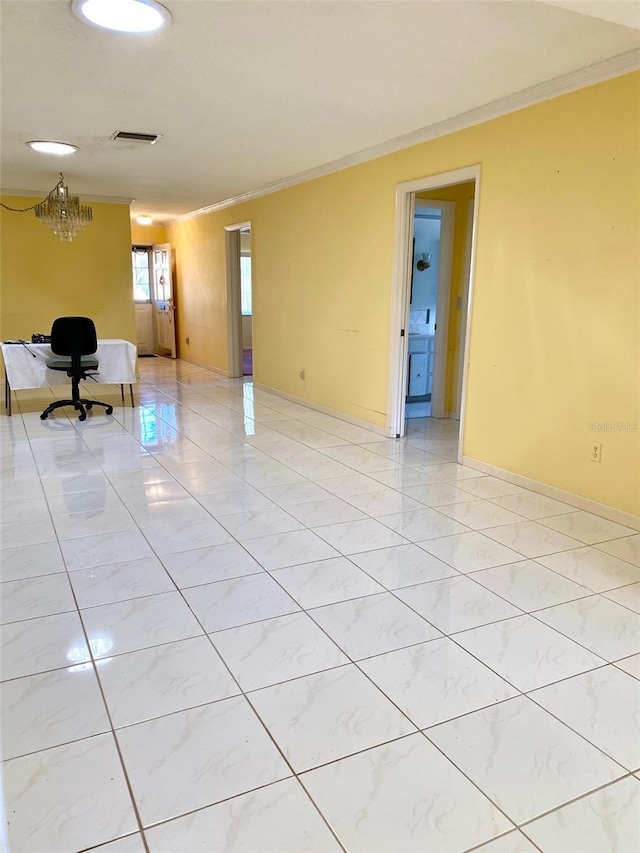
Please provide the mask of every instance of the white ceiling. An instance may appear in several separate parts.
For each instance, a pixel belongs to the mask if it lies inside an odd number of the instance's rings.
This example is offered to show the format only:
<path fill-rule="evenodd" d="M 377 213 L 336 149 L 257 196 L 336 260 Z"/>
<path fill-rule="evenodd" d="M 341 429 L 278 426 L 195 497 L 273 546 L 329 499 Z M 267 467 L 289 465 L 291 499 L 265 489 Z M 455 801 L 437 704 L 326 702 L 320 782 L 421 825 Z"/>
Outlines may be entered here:
<path fill-rule="evenodd" d="M 67 0 L 0 0 L 2 125 L 1 148 L 2 187 L 30 191 L 48 191 L 62 168 L 73 191 L 85 196 L 134 197 L 133 211 L 167 219 L 256 189 L 442 121 L 549 80 L 639 47 L 640 35 L 633 25 L 639 3 L 601 2 L 561 2 L 462 0 L 391 0 L 376 2 L 297 0 L 165 0 L 174 20 L 169 30 L 150 36 L 124 36 L 86 26 L 73 16 Z M 43 157 L 24 147 L 28 139 L 71 141 L 81 152 L 69 159 Z M 110 141 L 117 130 L 161 133 L 163 138 L 153 147 Z"/>

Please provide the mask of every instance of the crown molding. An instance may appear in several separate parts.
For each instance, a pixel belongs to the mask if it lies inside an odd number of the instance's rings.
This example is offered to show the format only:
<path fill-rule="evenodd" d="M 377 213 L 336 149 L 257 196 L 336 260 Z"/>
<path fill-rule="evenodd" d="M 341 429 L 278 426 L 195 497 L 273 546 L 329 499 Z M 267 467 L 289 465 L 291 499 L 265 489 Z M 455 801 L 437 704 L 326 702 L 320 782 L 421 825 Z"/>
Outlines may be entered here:
<path fill-rule="evenodd" d="M 635 49 L 533 86 L 516 93 L 442 121 L 341 158 L 268 184 L 256 189 L 176 217 L 173 222 L 186 221 L 206 214 L 212 213 L 280 191 L 378 158 L 491 120 L 567 93 L 635 71 L 640 69 L 640 49 Z"/>
<path fill-rule="evenodd" d="M 131 197 L 113 197 L 73 193 L 82 197 L 80 201 L 84 202 L 122 204 L 130 205 L 133 200 Z M 40 191 L 8 188 L 0 188 L 0 195 L 5 196 L 20 196 L 30 198 L 45 198 L 51 190 Z"/>

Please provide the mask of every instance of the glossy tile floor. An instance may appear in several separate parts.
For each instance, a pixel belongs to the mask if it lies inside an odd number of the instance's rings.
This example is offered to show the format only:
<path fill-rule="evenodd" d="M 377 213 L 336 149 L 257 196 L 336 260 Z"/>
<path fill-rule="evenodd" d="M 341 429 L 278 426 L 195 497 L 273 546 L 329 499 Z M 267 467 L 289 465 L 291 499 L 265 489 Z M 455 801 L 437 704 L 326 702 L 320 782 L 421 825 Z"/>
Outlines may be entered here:
<path fill-rule="evenodd" d="M 394 441 L 185 363 L 157 359 L 140 361 L 139 408 L 116 408 L 112 419 L 98 411 L 83 424 L 63 412 L 42 423 L 38 414 L 47 401 L 39 391 L 18 394 L 21 413 L 2 419 L 2 715 L 3 787 L 12 853 L 68 853 L 94 848 L 107 853 L 222 851 L 487 851 L 634 851 L 639 850 L 640 535 L 627 528 L 456 464 L 457 424 L 414 420 L 405 440 Z"/>

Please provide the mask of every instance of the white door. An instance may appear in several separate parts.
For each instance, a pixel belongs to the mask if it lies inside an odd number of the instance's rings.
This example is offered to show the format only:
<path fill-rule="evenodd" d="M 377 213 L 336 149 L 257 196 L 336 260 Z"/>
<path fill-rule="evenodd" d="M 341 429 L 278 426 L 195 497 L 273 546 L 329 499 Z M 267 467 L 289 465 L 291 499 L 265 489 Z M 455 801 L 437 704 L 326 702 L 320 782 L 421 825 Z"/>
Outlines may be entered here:
<path fill-rule="evenodd" d="M 152 255 L 153 281 L 153 295 L 156 337 L 156 346 L 160 355 L 168 355 L 172 358 L 176 358 L 176 347 L 175 314 L 172 281 L 171 258 L 171 245 L 167 243 L 153 246 Z"/>
<path fill-rule="evenodd" d="M 139 355 L 154 355 L 155 349 L 153 327 L 153 307 L 152 303 L 136 303 L 135 308 L 136 332 L 137 349 Z"/>

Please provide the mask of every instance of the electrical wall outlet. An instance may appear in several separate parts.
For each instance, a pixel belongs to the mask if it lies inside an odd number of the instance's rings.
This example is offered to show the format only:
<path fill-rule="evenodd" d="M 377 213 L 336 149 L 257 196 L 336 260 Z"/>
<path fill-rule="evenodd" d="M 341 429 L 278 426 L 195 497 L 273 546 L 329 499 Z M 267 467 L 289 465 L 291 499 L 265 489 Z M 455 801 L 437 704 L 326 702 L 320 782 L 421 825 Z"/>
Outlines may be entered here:
<path fill-rule="evenodd" d="M 299 374 L 301 380 L 305 380 L 305 371 L 306 370 L 302 369 Z"/>
<path fill-rule="evenodd" d="M 185 344 L 188 345 L 190 344 L 190 337 L 187 336 L 185 339 Z"/>
<path fill-rule="evenodd" d="M 593 441 L 591 449 L 590 461 L 594 462 L 599 463 L 601 462 L 602 448 L 602 443 Z"/>

